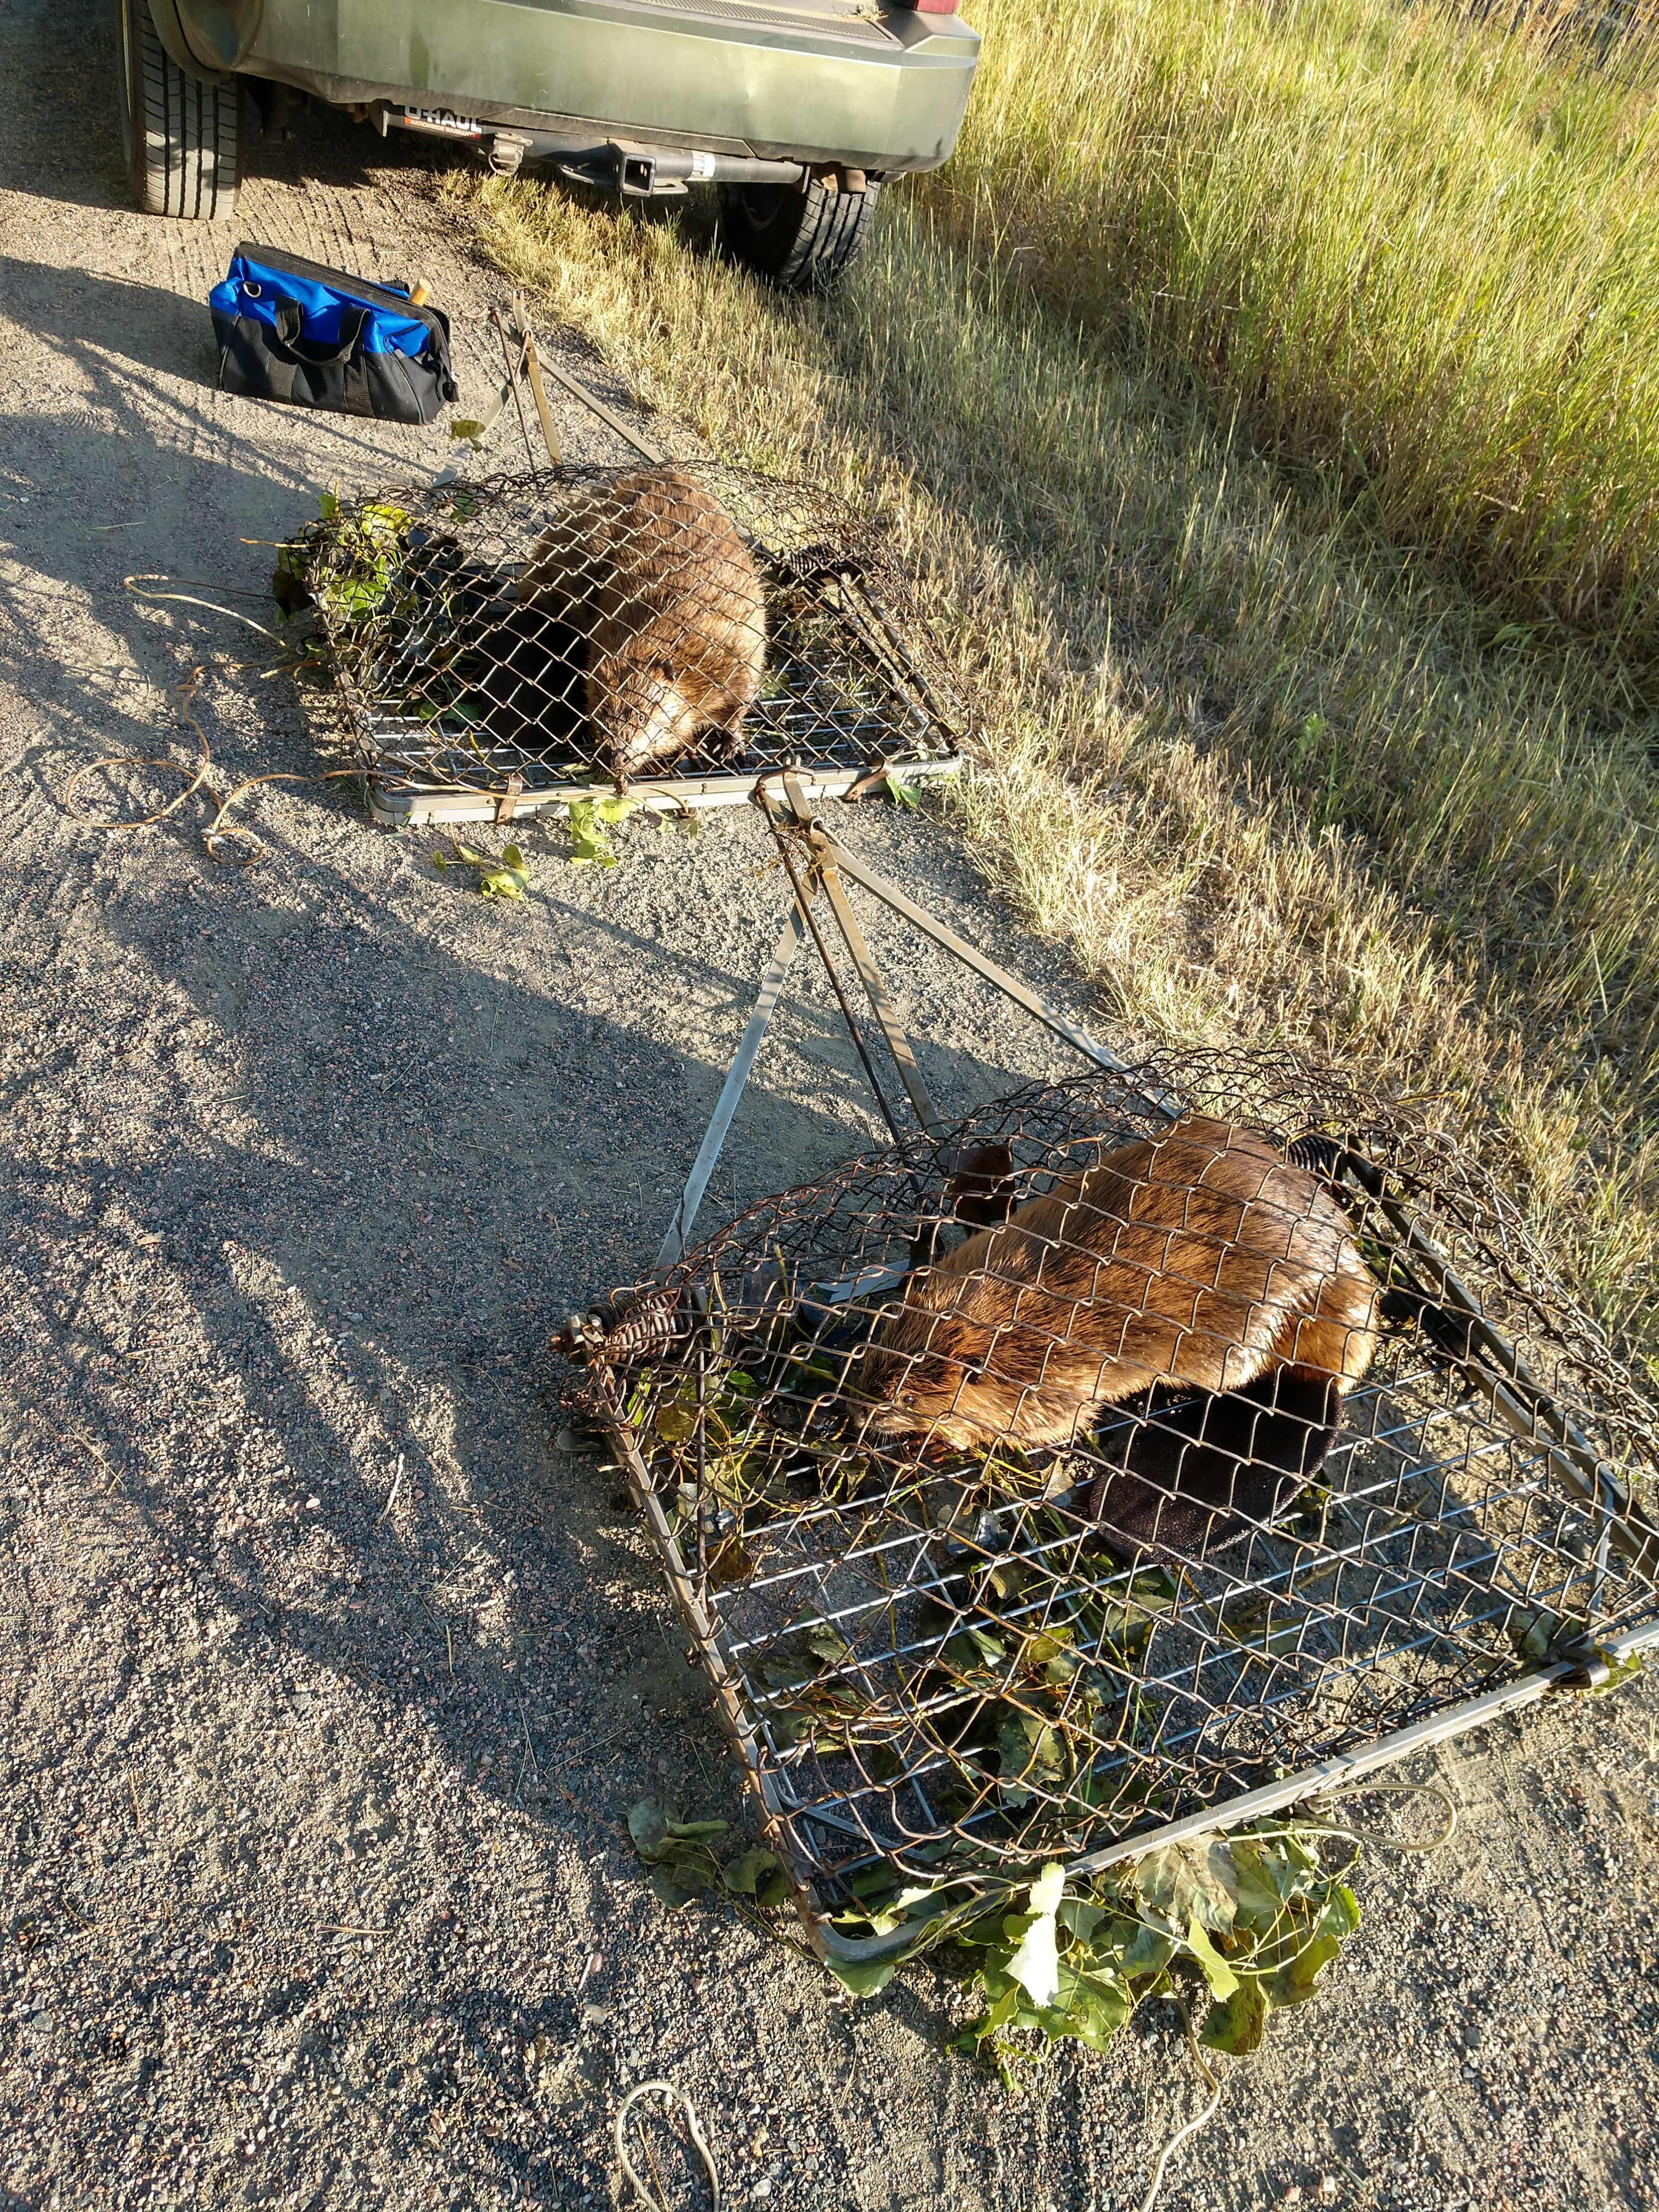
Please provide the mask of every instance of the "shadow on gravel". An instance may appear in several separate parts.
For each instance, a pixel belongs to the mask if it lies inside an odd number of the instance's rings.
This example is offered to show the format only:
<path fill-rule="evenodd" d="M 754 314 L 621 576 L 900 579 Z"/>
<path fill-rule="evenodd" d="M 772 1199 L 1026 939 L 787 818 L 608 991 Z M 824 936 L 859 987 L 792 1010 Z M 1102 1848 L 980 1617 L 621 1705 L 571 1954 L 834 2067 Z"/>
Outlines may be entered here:
<path fill-rule="evenodd" d="M 14 82 L 22 103 L 37 110 L 38 129 L 19 133 L 12 159 L 0 159 L 0 190 L 91 209 L 131 207 L 118 110 L 118 64 L 112 9 L 100 7 L 69 26 L 60 8 L 45 11 L 36 23 L 25 17 L 14 32 L 11 50 L 20 59 Z M 437 158 L 431 149 L 396 133 L 384 142 L 368 128 L 327 108 L 292 114 L 288 142 L 261 131 L 258 109 L 250 99 L 244 106 L 241 157 L 242 179 L 264 177 L 350 187 L 391 167 L 430 167 Z"/>
<path fill-rule="evenodd" d="M 648 1717 L 678 1722 L 672 1771 L 651 1778 L 666 1794 L 730 1796 L 707 1703 L 616 1479 L 554 1449 L 558 1365 L 544 1346 L 567 1310 L 644 1273 L 702 1129 L 721 1072 L 566 1001 L 556 970 L 540 991 L 463 960 L 401 913 L 410 879 L 379 896 L 297 852 L 286 856 L 305 905 L 268 908 L 247 880 L 208 872 L 196 893 L 112 912 L 105 928 L 147 969 L 185 1030 L 193 1010 L 235 1054 L 232 1087 L 191 1094 L 162 1074 L 149 1112 L 181 1133 L 177 1153 L 13 1174 L 12 1217 L 40 1260 L 60 1352 L 81 1374 L 100 1457 L 163 1544 L 150 1595 L 157 1603 L 190 1591 L 238 1647 L 270 1639 L 283 1660 L 272 1726 L 311 1723 L 343 1680 L 370 1693 L 389 1721 L 418 1713 L 459 1774 L 527 1810 L 564 1818 L 561 1780 L 595 1812 L 611 1811 Z M 854 1144 L 843 1121 L 765 1090 L 750 1092 L 702 1227 L 844 1155 Z M 630 977 L 641 1005 L 664 993 L 741 1008 L 756 979 L 538 890 L 534 898 L 564 941 Z M 180 1462 L 171 1439 L 179 1403 L 132 1403 L 131 1386 L 188 1343 L 204 1387 L 238 1376 L 246 1408 L 207 1455 Z M 286 1532 L 233 1525 L 239 1451 L 280 1451 L 294 1515 Z M 814 1003 L 790 1006 L 825 1099 L 862 1097 L 835 1017 Z M 933 1047 L 929 1077 L 953 1107 L 1014 1087 L 1015 1073 Z M 126 1220 L 119 1261 L 82 1258 L 89 1222 Z M 458 894 L 446 880 L 422 878 L 437 919 Z M 158 1301 L 136 1309 L 124 1277 L 155 1281 Z"/>

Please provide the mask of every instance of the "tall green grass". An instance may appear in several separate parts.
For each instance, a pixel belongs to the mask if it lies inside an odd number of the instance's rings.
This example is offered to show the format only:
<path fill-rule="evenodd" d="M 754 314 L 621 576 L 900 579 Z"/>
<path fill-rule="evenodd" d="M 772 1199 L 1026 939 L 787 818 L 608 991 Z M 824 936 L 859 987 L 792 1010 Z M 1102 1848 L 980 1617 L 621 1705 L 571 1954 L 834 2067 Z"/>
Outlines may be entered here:
<path fill-rule="evenodd" d="M 1085 330 L 1127 337 L 1164 374 L 1191 374 L 1259 449 L 1334 479 L 1362 527 L 1459 577 L 1496 610 L 1489 635 L 1507 643 L 1592 637 L 1650 679 L 1659 659 L 1659 95 L 1629 81 L 1653 58 L 1646 0 L 1619 70 L 1595 65 L 1558 8 L 1520 37 L 1447 9 L 1381 0 L 1070 0 L 1045 9 L 1024 0 L 970 0 L 986 43 L 969 120 L 956 158 L 923 185 L 928 204 L 966 244 L 994 255 L 1053 308 Z"/>

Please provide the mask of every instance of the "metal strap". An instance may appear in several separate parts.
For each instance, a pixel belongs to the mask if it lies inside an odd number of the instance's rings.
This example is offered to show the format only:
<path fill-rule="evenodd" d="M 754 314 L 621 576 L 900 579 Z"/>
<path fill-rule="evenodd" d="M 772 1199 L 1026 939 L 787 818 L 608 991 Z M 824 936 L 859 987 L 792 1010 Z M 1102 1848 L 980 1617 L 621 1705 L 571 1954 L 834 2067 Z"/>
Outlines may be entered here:
<path fill-rule="evenodd" d="M 524 362 L 544 439 L 551 461 L 556 468 L 562 467 L 562 457 L 555 431 L 550 410 L 543 383 L 541 367 L 533 337 L 526 326 L 523 337 Z"/>
<path fill-rule="evenodd" d="M 776 944 L 754 1007 L 656 1260 L 653 1273 L 662 1275 L 680 1258 L 762 1042 L 780 1000 L 786 977 L 805 933 L 805 916 L 799 900 L 792 908 Z"/>
<path fill-rule="evenodd" d="M 808 927 L 872 1094 L 896 1146 L 904 1143 L 904 1132 L 884 1091 L 812 908 L 819 884 L 815 862 L 811 879 L 804 884 L 796 865 L 786 825 L 774 814 L 764 776 L 757 783 L 755 795 L 777 843 L 779 854 Z M 789 802 L 793 820 L 808 820 L 792 795 Z M 793 778 L 785 777 L 786 793 Z"/>
<path fill-rule="evenodd" d="M 625 443 L 630 446 L 647 461 L 659 465 L 665 464 L 669 457 L 660 449 L 641 437 L 580 381 L 550 360 L 540 365 L 544 374 L 555 380 Z"/>
<path fill-rule="evenodd" d="M 834 860 L 819 850 L 817 873 L 907 1091 L 923 1128 L 932 1133 L 943 1127 L 926 1087 L 910 1042 L 845 891 Z M 782 777 L 784 791 L 797 823 L 811 833 L 816 826 L 811 812 L 808 795 L 798 775 L 792 771 Z"/>
<path fill-rule="evenodd" d="M 1126 1064 L 1098 1044 L 1067 1018 L 994 963 L 983 957 L 938 920 L 848 853 L 818 822 L 811 833 L 823 860 L 832 860 L 838 868 L 977 973 L 1101 1068 L 1116 1073 L 1129 1072 Z M 1163 1109 L 1171 1110 L 1162 1099 L 1156 1100 Z"/>

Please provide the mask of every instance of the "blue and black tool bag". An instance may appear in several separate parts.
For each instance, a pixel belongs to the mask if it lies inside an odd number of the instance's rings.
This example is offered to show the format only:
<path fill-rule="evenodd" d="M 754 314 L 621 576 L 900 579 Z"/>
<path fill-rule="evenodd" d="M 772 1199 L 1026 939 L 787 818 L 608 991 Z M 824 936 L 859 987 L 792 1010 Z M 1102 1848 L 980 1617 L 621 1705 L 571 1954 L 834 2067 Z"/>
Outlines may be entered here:
<path fill-rule="evenodd" d="M 452 370 L 448 319 L 436 308 L 413 305 L 403 289 L 374 284 L 274 249 L 244 242 L 233 257 L 227 276 L 209 295 L 220 349 L 219 386 L 227 392 L 389 421 L 426 424 L 458 393 Z"/>

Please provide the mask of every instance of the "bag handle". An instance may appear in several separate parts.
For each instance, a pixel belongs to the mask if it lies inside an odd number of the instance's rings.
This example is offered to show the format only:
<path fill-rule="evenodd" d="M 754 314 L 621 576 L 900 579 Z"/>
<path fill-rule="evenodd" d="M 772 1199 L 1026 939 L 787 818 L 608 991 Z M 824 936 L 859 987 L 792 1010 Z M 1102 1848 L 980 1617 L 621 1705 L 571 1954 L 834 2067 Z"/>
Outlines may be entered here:
<path fill-rule="evenodd" d="M 374 310 L 359 303 L 349 308 L 342 314 L 340 343 L 331 349 L 322 341 L 307 341 L 302 338 L 303 316 L 297 302 L 280 296 L 274 304 L 277 340 L 301 361 L 313 366 L 330 366 L 347 361 L 356 347 Z"/>

